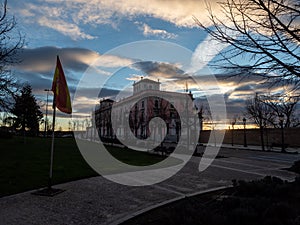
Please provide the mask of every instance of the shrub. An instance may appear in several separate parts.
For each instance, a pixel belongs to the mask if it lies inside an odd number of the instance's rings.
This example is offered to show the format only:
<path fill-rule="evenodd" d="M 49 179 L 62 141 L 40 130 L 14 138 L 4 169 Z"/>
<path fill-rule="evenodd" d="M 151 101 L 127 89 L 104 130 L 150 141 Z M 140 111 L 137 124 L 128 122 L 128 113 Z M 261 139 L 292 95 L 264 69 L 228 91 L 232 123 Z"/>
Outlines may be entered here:
<path fill-rule="evenodd" d="M 12 138 L 13 134 L 5 130 L 0 130 L 0 138 L 7 139 L 8 138 Z"/>
<path fill-rule="evenodd" d="M 292 171 L 296 173 L 300 174 L 300 160 L 296 161 L 295 161 L 293 165 L 287 170 Z"/>

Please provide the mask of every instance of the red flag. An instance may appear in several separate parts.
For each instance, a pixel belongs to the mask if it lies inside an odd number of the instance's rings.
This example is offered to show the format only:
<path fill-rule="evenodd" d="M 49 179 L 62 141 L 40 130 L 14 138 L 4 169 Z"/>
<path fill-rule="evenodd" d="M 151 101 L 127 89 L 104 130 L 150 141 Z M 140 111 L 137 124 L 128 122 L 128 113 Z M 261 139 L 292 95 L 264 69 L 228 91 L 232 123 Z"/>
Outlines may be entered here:
<path fill-rule="evenodd" d="M 61 111 L 65 113 L 71 114 L 72 113 L 72 109 L 69 91 L 67 84 L 62 66 L 58 55 L 57 58 L 57 62 L 52 85 L 52 90 L 54 94 L 54 103 L 57 108 Z"/>

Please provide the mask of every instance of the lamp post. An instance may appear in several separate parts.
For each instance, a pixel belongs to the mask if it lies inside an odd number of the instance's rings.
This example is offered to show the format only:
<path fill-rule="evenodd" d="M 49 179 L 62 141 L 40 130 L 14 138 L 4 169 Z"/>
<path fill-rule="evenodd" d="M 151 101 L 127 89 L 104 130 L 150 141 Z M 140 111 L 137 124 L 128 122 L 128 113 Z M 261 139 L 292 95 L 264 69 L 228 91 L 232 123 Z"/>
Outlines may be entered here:
<path fill-rule="evenodd" d="M 281 148 L 281 152 L 287 152 L 285 151 L 284 136 L 284 129 L 283 125 L 284 119 L 284 115 L 282 114 L 279 115 L 279 120 L 281 128 L 281 144 L 282 144 Z"/>
<path fill-rule="evenodd" d="M 231 139 L 232 143 L 231 143 L 233 147 L 234 143 L 233 145 L 234 141 L 234 129 L 235 121 L 234 121 L 231 123 L 232 127 L 232 141 Z"/>
<path fill-rule="evenodd" d="M 25 132 L 25 128 L 26 130 L 25 125 L 25 115 L 23 112 L 21 116 L 22 116 L 22 123 L 23 137 L 23 143 L 25 144 L 26 143 Z"/>
<path fill-rule="evenodd" d="M 195 137 L 194 135 L 195 138 L 196 136 L 195 141 L 196 143 L 194 144 L 197 144 L 199 139 L 199 136 L 200 132 L 198 133 L 196 133 L 197 129 L 196 128 L 198 113 L 198 109 L 197 106 L 194 106 L 193 112 L 194 116 L 193 114 L 194 122 L 193 121 L 194 126 L 194 130 L 193 128 L 194 132 Z"/>
<path fill-rule="evenodd" d="M 46 131 L 47 133 L 46 129 L 47 131 L 48 120 L 47 115 L 48 117 L 48 99 L 49 91 L 52 91 L 49 89 L 45 89 L 43 90 L 47 92 L 46 105 L 46 113 L 45 124 L 44 133 L 44 137 L 46 137 Z"/>
<path fill-rule="evenodd" d="M 243 118 L 244 132 L 244 147 L 247 147 L 247 143 L 246 134 L 246 118 Z"/>

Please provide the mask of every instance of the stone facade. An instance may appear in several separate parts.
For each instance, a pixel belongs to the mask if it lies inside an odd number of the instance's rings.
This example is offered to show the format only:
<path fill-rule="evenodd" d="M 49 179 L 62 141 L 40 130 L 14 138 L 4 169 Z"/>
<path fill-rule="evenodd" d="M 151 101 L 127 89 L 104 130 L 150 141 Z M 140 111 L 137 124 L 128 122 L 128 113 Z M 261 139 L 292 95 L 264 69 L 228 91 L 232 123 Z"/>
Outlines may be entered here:
<path fill-rule="evenodd" d="M 186 111 L 186 115 L 192 115 L 194 121 L 196 117 L 195 111 L 188 110 L 189 108 L 196 109 L 192 102 L 194 101 L 192 94 L 187 92 L 183 93 L 160 91 L 160 82 L 147 79 L 141 79 L 141 80 L 133 84 L 133 95 L 118 101 L 114 101 L 110 99 L 101 100 L 99 106 L 95 111 L 95 122 L 96 128 L 101 139 L 109 138 L 107 139 L 115 138 L 115 136 L 126 139 L 130 137 L 129 133 L 131 133 L 138 139 L 148 139 L 151 135 L 150 122 L 153 118 L 158 117 L 165 121 L 165 125 L 155 127 L 152 131 L 152 138 L 160 140 L 164 136 L 164 142 L 170 142 L 177 143 L 182 131 L 182 123 L 184 126 L 184 119 L 180 118 L 179 114 Z"/>

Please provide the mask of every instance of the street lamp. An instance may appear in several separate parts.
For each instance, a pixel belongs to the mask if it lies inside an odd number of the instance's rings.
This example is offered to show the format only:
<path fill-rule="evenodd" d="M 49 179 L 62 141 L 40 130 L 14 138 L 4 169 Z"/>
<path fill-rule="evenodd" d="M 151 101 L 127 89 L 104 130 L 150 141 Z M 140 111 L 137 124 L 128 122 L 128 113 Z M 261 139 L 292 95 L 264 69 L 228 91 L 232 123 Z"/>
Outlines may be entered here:
<path fill-rule="evenodd" d="M 195 141 L 197 145 L 199 138 L 200 132 L 200 130 L 198 134 L 196 131 L 197 131 L 196 126 L 197 124 L 198 110 L 197 106 L 194 106 L 193 112 L 194 114 L 194 130 L 193 128 L 195 135 L 196 138 Z"/>
<path fill-rule="evenodd" d="M 282 149 L 281 147 L 281 152 L 287 152 L 285 151 L 284 136 L 284 129 L 283 125 L 284 119 L 284 115 L 282 114 L 279 115 L 279 120 L 281 128 L 281 141 L 282 147 L 281 145 Z"/>
<path fill-rule="evenodd" d="M 198 113 L 198 117 L 200 125 L 200 131 L 204 130 L 203 129 L 203 121 L 204 117 L 203 119 L 203 114 L 202 110 L 199 110 Z"/>
<path fill-rule="evenodd" d="M 43 90 L 47 92 L 46 105 L 46 115 L 45 124 L 44 133 L 44 137 L 46 137 L 46 133 L 48 122 L 48 117 L 47 119 L 48 113 L 48 99 L 49 91 L 52 91 L 49 89 L 45 89 Z"/>
<path fill-rule="evenodd" d="M 233 145 L 234 141 L 234 129 L 235 121 L 234 121 L 231 123 L 232 127 L 232 143 L 231 143 L 233 147 L 234 143 Z"/>
<path fill-rule="evenodd" d="M 244 132 L 244 147 L 247 147 L 247 143 L 246 134 L 246 118 L 243 118 Z"/>
<path fill-rule="evenodd" d="M 26 130 L 25 125 L 25 114 L 23 113 L 21 114 L 22 118 L 22 123 L 23 137 L 23 141 L 24 145 L 26 141 L 25 134 L 25 128 Z"/>

